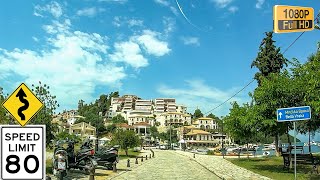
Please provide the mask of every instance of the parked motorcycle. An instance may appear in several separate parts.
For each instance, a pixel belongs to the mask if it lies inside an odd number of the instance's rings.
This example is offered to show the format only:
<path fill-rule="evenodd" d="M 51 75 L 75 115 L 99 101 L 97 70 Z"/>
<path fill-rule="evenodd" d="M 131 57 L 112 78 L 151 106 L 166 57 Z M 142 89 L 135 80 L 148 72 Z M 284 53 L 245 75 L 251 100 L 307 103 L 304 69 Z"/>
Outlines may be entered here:
<path fill-rule="evenodd" d="M 55 145 L 55 147 L 53 157 L 53 173 L 59 180 L 63 180 L 63 179 L 67 174 L 67 166 L 68 156 L 67 152 L 63 146 L 64 143 L 65 145 L 65 141 L 57 141 Z"/>
<path fill-rule="evenodd" d="M 114 147 L 108 148 L 101 147 L 96 151 L 94 156 L 96 161 L 99 166 L 103 166 L 107 168 L 108 170 L 112 170 L 113 168 L 113 164 L 119 162 L 118 151 L 119 147 L 120 146 L 116 145 Z M 93 147 L 91 142 L 88 138 L 83 145 L 82 144 L 81 149 L 84 148 L 84 149 Z"/>
<path fill-rule="evenodd" d="M 74 146 L 75 142 L 74 141 L 70 141 L 69 140 L 67 149 L 68 157 L 68 169 L 72 168 L 73 169 L 78 169 L 82 171 L 83 169 L 86 174 L 90 174 L 90 171 L 94 169 L 97 165 L 97 163 L 93 156 L 94 156 L 95 153 L 93 148 L 89 147 L 86 147 L 82 145 L 80 149 L 76 154 L 74 151 Z"/>

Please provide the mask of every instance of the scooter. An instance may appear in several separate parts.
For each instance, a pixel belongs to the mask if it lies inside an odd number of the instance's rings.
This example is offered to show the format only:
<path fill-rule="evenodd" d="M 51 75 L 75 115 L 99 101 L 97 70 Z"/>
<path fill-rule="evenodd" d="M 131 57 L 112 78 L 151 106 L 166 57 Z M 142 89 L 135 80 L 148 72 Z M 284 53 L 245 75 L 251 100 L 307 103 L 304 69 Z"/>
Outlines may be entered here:
<path fill-rule="evenodd" d="M 63 180 L 64 177 L 67 176 L 67 167 L 68 155 L 64 147 L 63 148 L 63 144 L 65 144 L 65 141 L 57 141 L 55 145 L 55 147 L 53 157 L 53 173 L 59 180 Z"/>
<path fill-rule="evenodd" d="M 102 148 L 100 147 L 95 153 L 94 157 L 97 162 L 99 166 L 103 166 L 107 168 L 108 170 L 112 170 L 113 168 L 113 164 L 117 163 L 119 162 L 118 151 L 119 147 L 120 146 L 116 145 L 112 147 L 108 149 L 109 148 Z M 93 147 L 90 140 L 86 140 L 82 147 L 80 148 L 84 148 L 85 149 Z"/>
<path fill-rule="evenodd" d="M 95 153 L 95 157 L 99 158 L 98 159 L 97 161 L 98 165 L 106 167 L 108 170 L 112 170 L 113 168 L 113 164 L 118 163 L 119 161 L 118 154 L 118 150 L 119 146 L 114 146 L 109 149 L 101 149 L 101 148 Z"/>
<path fill-rule="evenodd" d="M 74 141 L 70 141 L 69 140 L 67 149 L 68 157 L 68 169 L 78 169 L 82 171 L 83 169 L 86 174 L 90 174 L 90 171 L 93 171 L 97 165 L 97 163 L 95 159 L 93 158 L 95 151 L 94 153 L 94 149 L 88 147 L 86 148 L 81 148 L 76 154 L 74 151 L 74 146 L 75 142 Z"/>

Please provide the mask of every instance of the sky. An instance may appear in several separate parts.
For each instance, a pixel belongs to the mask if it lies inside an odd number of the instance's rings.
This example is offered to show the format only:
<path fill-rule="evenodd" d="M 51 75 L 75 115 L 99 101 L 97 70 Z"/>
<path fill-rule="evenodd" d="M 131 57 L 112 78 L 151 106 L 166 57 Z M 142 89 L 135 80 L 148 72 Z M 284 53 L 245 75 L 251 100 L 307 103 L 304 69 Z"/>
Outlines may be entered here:
<path fill-rule="evenodd" d="M 30 87 L 40 81 L 50 86 L 51 94 L 56 95 L 60 106 L 59 111 L 66 109 L 76 109 L 78 101 L 82 99 L 88 103 L 93 101 L 103 94 L 108 94 L 113 91 L 119 91 L 120 95 L 129 94 L 134 94 L 144 99 L 151 99 L 164 97 L 176 98 L 177 104 L 183 104 L 187 106 L 189 112 L 193 112 L 195 108 L 200 108 L 205 113 L 226 100 L 251 81 L 258 69 L 250 68 L 252 61 L 256 58 L 260 43 L 267 31 L 273 31 L 273 15 L 272 9 L 274 5 L 288 5 L 313 7 L 316 13 L 320 10 L 320 3 L 312 1 L 285 0 L 281 1 L 249 0 L 244 1 L 236 0 L 79 0 L 57 1 L 29 1 L 5 0 L 0 2 L 0 87 L 4 87 L 4 92 L 10 94 L 23 82 Z M 305 62 L 310 54 L 316 51 L 316 44 L 320 36 L 320 31 L 316 30 L 305 33 L 286 53 L 285 57 L 289 59 L 296 58 L 301 62 Z M 250 101 L 248 94 L 258 85 L 254 82 L 227 103 L 211 112 L 218 116 L 224 116 L 228 114 L 231 100 L 243 103 Z M 300 33 L 273 34 L 276 44 L 283 52 Z"/>

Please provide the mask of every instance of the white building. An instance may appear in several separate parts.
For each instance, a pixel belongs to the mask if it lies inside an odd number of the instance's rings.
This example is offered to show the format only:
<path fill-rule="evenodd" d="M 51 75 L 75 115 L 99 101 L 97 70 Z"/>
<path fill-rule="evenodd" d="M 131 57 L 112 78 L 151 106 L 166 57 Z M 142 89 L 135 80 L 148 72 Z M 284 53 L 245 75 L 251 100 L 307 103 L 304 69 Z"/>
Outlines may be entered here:
<path fill-rule="evenodd" d="M 128 117 L 128 123 L 129 125 L 133 125 L 141 122 L 144 122 L 152 126 L 156 125 L 155 124 L 155 118 L 153 116 L 147 115 L 132 115 Z"/>
<path fill-rule="evenodd" d="M 154 113 L 173 112 L 176 112 L 176 102 L 174 98 L 158 98 L 154 100 Z"/>
<path fill-rule="evenodd" d="M 202 118 L 198 118 L 193 124 L 195 127 L 203 130 L 218 130 L 218 126 L 217 121 L 211 118 L 203 117 Z"/>
<path fill-rule="evenodd" d="M 191 115 L 187 114 L 185 114 L 177 112 L 164 112 L 166 113 L 158 114 L 156 117 L 156 122 L 158 122 L 160 123 L 159 132 L 162 132 L 167 130 L 170 125 L 182 126 L 183 125 L 191 125 Z"/>
<path fill-rule="evenodd" d="M 136 99 L 135 105 L 135 109 L 136 111 L 140 111 L 148 113 L 151 113 L 152 107 L 152 102 L 153 101 L 149 100 L 138 99 L 137 101 Z"/>

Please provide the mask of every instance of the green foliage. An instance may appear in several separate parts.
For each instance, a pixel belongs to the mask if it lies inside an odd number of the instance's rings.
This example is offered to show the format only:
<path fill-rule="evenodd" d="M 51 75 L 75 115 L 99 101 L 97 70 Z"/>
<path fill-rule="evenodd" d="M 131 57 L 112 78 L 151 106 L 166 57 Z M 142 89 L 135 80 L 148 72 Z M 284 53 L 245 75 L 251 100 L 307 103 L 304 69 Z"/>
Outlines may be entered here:
<path fill-rule="evenodd" d="M 203 117 L 203 115 L 200 109 L 196 109 L 194 113 L 193 118 L 195 119 Z"/>
<path fill-rule="evenodd" d="M 124 123 L 128 123 L 125 119 L 121 114 L 117 114 L 119 115 L 114 116 L 111 121 L 115 124 Z"/>
<path fill-rule="evenodd" d="M 316 53 L 311 55 L 306 63 L 301 65 L 296 60 L 295 66 L 292 70 L 293 74 L 293 78 L 297 85 L 296 86 L 300 89 L 299 96 L 302 105 L 308 105 L 311 107 L 312 119 L 304 122 L 298 122 L 298 128 L 301 133 L 306 133 L 310 130 L 313 134 L 317 130 L 320 125 L 320 99 L 319 101 L 320 93 L 320 75 L 319 71 L 320 67 L 320 52 L 319 49 Z"/>
<path fill-rule="evenodd" d="M 36 124 L 44 124 L 46 127 L 46 141 L 47 143 L 52 142 L 50 141 L 55 138 L 53 132 L 56 132 L 57 128 L 56 125 L 51 124 L 52 118 L 53 120 L 52 116 L 55 112 L 56 108 L 60 107 L 56 100 L 56 96 L 52 95 L 51 95 L 49 86 L 45 84 L 42 84 L 39 80 L 39 84 L 35 86 L 36 85 L 32 84 L 32 90 L 37 97 L 41 100 L 44 105 L 44 107 L 39 111 L 35 117 L 31 122 L 31 123 Z"/>
<path fill-rule="evenodd" d="M 159 135 L 159 133 L 156 126 L 151 126 L 150 128 L 151 138 L 152 136 L 155 140 Z"/>
<path fill-rule="evenodd" d="M 133 148 L 134 147 L 139 146 L 140 142 L 139 136 L 137 136 L 135 132 L 131 130 L 126 130 L 118 129 L 114 134 L 112 139 L 111 144 L 116 145 L 120 145 L 120 148 L 124 149 L 126 151 L 126 155 L 129 148 Z"/>
<path fill-rule="evenodd" d="M 76 141 L 80 141 L 81 139 L 81 138 L 73 134 L 69 134 L 68 132 L 64 131 L 56 135 L 55 140 L 65 140 L 67 139 Z"/>
<path fill-rule="evenodd" d="M 103 117 L 109 109 L 109 108 L 111 104 L 111 98 L 114 97 L 119 97 L 119 92 L 112 92 L 108 95 L 110 96 L 104 94 L 100 95 L 99 99 L 96 99 L 94 103 L 86 104 L 85 104 L 83 100 L 79 100 L 78 107 L 78 114 L 85 117 L 85 119 L 80 119 L 75 123 L 84 122 L 90 123 L 97 128 L 98 134 L 102 133 L 102 132 L 106 131 L 106 127 L 104 126 Z"/>
<path fill-rule="evenodd" d="M 275 41 L 273 41 L 273 32 L 266 32 L 266 36 L 262 41 L 260 45 L 258 55 L 251 65 L 251 68 L 254 67 L 258 68 L 259 70 L 260 71 L 255 74 L 255 79 L 257 80 L 259 85 L 260 85 L 261 79 L 259 78 L 263 77 L 267 77 L 270 73 L 279 73 L 284 66 L 285 65 L 287 65 L 287 60 L 280 52 L 280 48 L 278 48 L 274 45 Z"/>
<path fill-rule="evenodd" d="M 177 131 L 172 129 L 173 128 L 169 128 L 166 132 L 159 133 L 159 137 L 158 135 L 159 139 L 161 139 L 163 141 L 168 141 L 169 143 L 170 139 L 170 134 L 171 136 L 171 142 L 174 143 L 178 142 L 178 140 Z"/>
<path fill-rule="evenodd" d="M 220 120 L 220 118 L 211 113 L 210 114 L 206 116 L 209 118 L 211 118 L 216 120 Z"/>
<path fill-rule="evenodd" d="M 106 132 L 110 132 L 111 133 L 115 132 L 116 128 L 116 125 L 114 124 L 110 124 L 112 125 L 108 125 L 106 128 Z"/>
<path fill-rule="evenodd" d="M 2 105 L 2 104 L 5 100 L 5 96 L 3 94 L 3 89 L 4 88 L 0 87 L 0 124 L 7 124 L 9 123 L 9 119 L 6 115 L 6 111 Z"/>
<path fill-rule="evenodd" d="M 252 140 L 257 131 L 257 122 L 254 120 L 255 112 L 254 106 L 252 106 L 248 104 L 244 104 L 243 106 L 239 106 L 237 102 L 234 102 L 231 109 L 229 115 L 224 118 L 224 123 L 226 131 L 233 137 L 235 138 L 235 141 L 240 141 L 240 143 L 247 143 Z"/>

